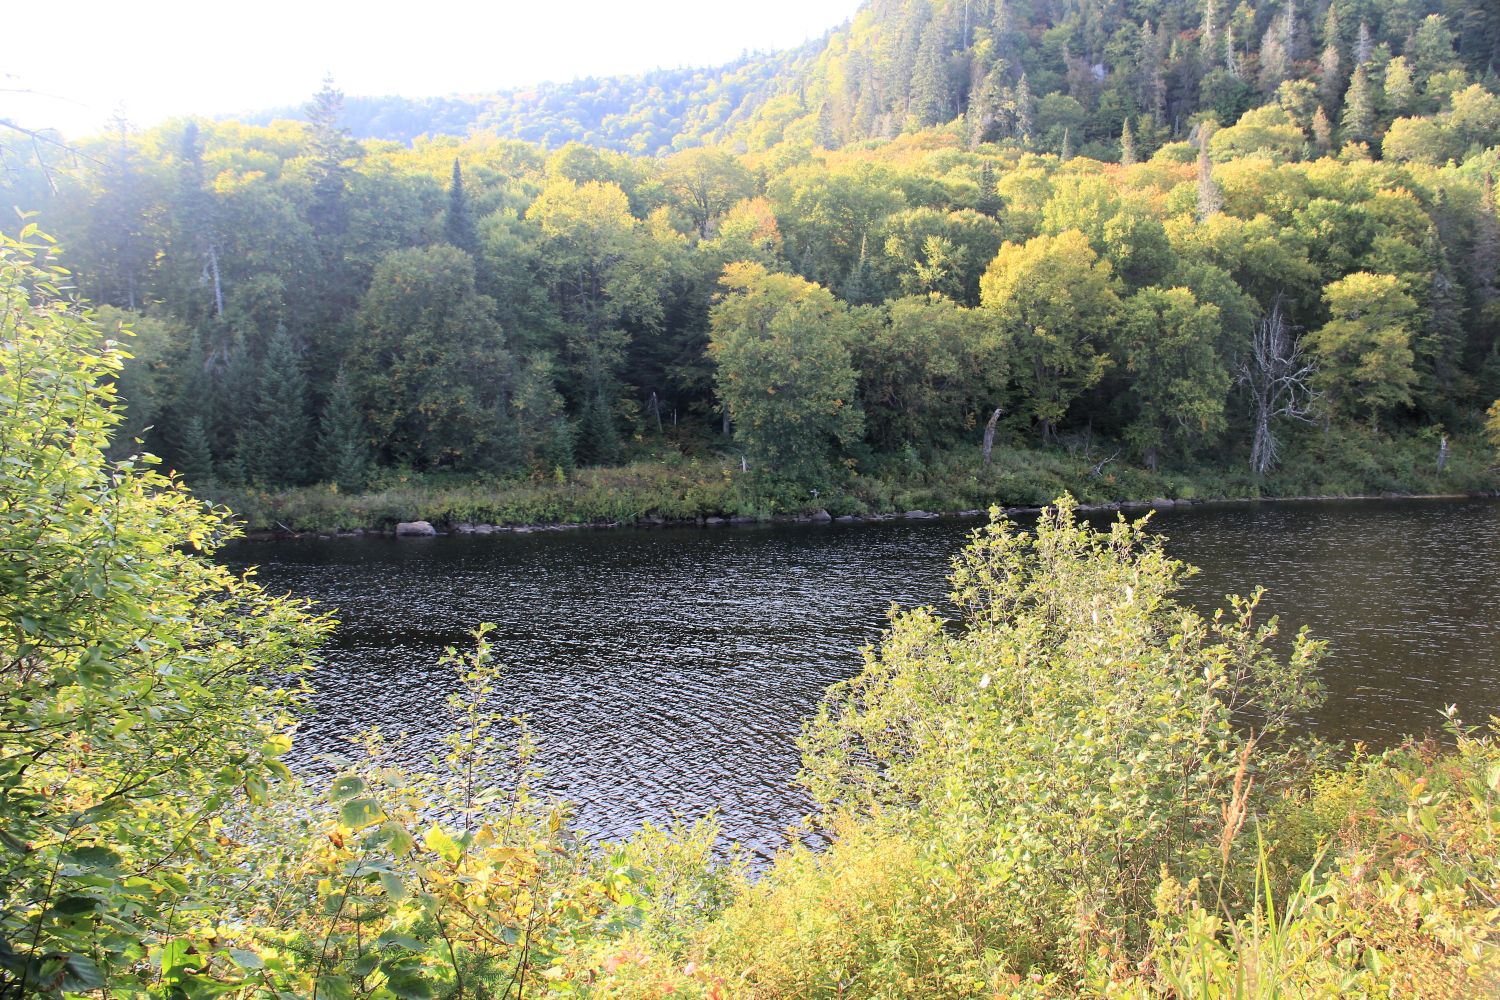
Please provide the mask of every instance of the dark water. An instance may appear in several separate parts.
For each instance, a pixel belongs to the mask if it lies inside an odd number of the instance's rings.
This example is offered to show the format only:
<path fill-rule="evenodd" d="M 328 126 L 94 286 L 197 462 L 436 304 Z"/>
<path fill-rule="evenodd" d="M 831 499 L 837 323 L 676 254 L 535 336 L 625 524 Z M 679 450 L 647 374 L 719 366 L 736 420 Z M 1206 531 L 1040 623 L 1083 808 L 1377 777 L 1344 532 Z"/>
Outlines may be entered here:
<path fill-rule="evenodd" d="M 727 836 L 757 850 L 772 849 L 805 807 L 793 784 L 797 761 L 794 739 L 825 686 L 860 669 L 860 646 L 877 638 L 889 606 L 945 601 L 948 562 L 976 521 L 944 520 L 846 525 L 582 532 L 430 539 L 305 541 L 237 544 L 225 556 L 234 566 L 259 565 L 261 582 L 336 607 L 342 623 L 317 681 L 317 712 L 297 736 L 301 754 L 343 750 L 346 735 L 377 724 L 389 734 L 407 732 L 406 758 L 419 765 L 441 736 L 451 674 L 435 663 L 444 645 L 464 645 L 466 631 L 485 619 L 499 624 L 494 639 L 508 667 L 497 708 L 529 715 L 552 790 L 578 803 L 582 826 L 610 836 L 624 834 L 643 820 L 718 811 Z M 1208 611 L 1227 593 L 1267 586 L 1267 605 L 1293 630 L 1304 623 L 1332 644 L 1324 673 L 1331 697 L 1312 725 L 1327 737 L 1381 744 L 1441 726 L 1440 710 L 1451 701 L 1476 723 L 1500 707 L 1500 504 L 1494 501 L 1369 502 L 1206 506 L 1159 512 L 1153 523 L 1169 537 L 1169 552 L 1202 568 L 1189 582 L 1187 599 Z"/>

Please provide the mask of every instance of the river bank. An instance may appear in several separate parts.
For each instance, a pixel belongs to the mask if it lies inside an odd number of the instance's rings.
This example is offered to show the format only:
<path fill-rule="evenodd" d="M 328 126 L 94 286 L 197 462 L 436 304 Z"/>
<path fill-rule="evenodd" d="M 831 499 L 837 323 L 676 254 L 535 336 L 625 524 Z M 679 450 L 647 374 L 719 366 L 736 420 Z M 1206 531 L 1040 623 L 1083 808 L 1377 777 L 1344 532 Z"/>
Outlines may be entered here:
<path fill-rule="evenodd" d="M 1424 434 L 1397 438 L 1312 435 L 1270 476 L 1259 477 L 1242 468 L 1207 464 L 1152 471 L 1095 450 L 997 448 L 990 464 L 984 464 L 975 449 L 961 449 L 919 460 L 914 456 L 873 460 L 840 483 L 810 488 L 742 468 L 730 456 L 653 455 L 627 466 L 554 471 L 525 478 L 489 479 L 387 471 L 364 493 L 346 495 L 327 485 L 280 491 L 227 487 L 200 488 L 201 493 L 233 510 L 250 536 L 393 534 L 401 523 L 426 522 L 437 532 L 574 530 L 593 527 L 697 525 L 710 527 L 773 522 L 873 520 L 984 513 L 993 505 L 1023 513 L 1068 492 L 1089 508 L 1226 501 L 1487 495 L 1500 488 L 1493 452 L 1482 441 L 1455 439 L 1441 471 L 1433 460 L 1433 445 Z"/>

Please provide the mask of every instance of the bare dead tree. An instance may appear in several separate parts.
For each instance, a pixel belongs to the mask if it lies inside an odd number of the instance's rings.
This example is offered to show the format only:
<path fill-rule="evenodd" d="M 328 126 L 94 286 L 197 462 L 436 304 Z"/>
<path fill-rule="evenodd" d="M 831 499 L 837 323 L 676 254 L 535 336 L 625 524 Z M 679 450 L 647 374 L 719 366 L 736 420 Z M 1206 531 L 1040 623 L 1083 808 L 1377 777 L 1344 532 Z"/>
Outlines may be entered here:
<path fill-rule="evenodd" d="M 991 457 L 997 423 L 1003 412 L 1003 408 L 997 407 L 993 412 L 986 424 L 983 440 L 983 464 L 990 465 Z"/>
<path fill-rule="evenodd" d="M 1088 475 L 1091 478 L 1099 478 L 1103 473 L 1105 468 L 1116 460 L 1120 454 L 1120 450 L 1116 449 L 1113 453 L 1103 458 L 1092 466 Z"/>
<path fill-rule="evenodd" d="M 1237 376 L 1237 382 L 1247 387 L 1251 398 L 1253 433 L 1250 463 L 1253 472 L 1262 476 L 1277 462 L 1279 444 L 1274 432 L 1274 423 L 1282 417 L 1310 422 L 1313 403 L 1317 396 L 1311 384 L 1317 365 L 1305 358 L 1301 338 L 1286 319 L 1282 298 L 1279 294 L 1257 324 L 1252 339 L 1250 353 L 1241 364 Z"/>

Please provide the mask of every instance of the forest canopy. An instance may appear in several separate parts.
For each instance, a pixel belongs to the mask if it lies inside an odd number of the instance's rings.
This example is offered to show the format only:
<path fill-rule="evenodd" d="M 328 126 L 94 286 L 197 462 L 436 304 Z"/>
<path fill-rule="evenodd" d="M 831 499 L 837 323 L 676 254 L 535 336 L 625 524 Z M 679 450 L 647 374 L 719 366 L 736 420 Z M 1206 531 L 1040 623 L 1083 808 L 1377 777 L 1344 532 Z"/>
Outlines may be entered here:
<path fill-rule="evenodd" d="M 324 482 L 355 492 L 385 471 L 539 477 L 670 453 L 709 454 L 800 487 L 829 488 L 898 456 L 907 463 L 973 447 L 998 409 L 997 439 L 1017 449 L 1099 440 L 1145 468 L 1240 467 L 1263 477 L 1311 429 L 1393 437 L 1477 432 L 1500 390 L 1500 232 L 1493 177 L 1500 164 L 1496 10 L 1478 0 L 1241 4 L 1172 0 L 1138 10 L 1035 0 L 877 0 L 819 45 L 775 59 L 774 94 L 726 126 L 624 151 L 498 127 L 399 143 L 350 137 L 351 102 L 330 81 L 296 119 L 257 124 L 184 120 L 90 138 L 72 158 L 40 157 L 12 139 L 5 151 L 7 199 L 35 210 L 105 319 L 136 330 L 137 356 L 120 377 L 130 431 L 196 483 L 275 489 Z M 771 290 L 801 304 L 750 329 L 737 301 Z M 794 369 L 800 396 L 772 399 Z"/>

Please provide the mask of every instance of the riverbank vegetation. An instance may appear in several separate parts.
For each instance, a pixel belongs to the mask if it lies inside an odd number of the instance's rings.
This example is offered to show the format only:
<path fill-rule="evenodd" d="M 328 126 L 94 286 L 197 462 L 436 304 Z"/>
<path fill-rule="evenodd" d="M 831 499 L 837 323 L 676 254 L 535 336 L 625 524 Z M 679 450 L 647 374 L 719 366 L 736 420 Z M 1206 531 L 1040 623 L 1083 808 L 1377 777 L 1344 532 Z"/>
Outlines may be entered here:
<path fill-rule="evenodd" d="M 328 785 L 302 783 L 283 764 L 328 620 L 206 560 L 233 525 L 146 458 L 110 458 L 125 420 L 114 391 L 125 358 L 94 316 L 64 298 L 48 244 L 30 231 L 0 247 L 0 539 L 0 993 L 6 996 L 353 997 L 1132 997 L 1486 995 L 1500 982 L 1500 728 L 1468 729 L 1450 714 L 1447 739 L 1347 757 L 1302 735 L 1297 719 L 1318 702 L 1321 643 L 1303 634 L 1280 641 L 1252 594 L 1205 618 L 1173 600 L 1187 567 L 1168 558 L 1141 521 L 1099 531 L 1079 523 L 1066 496 L 1028 533 L 997 516 L 953 563 L 954 623 L 925 608 L 896 613 L 859 675 L 833 689 L 802 735 L 803 780 L 817 804 L 808 824 L 826 846 L 789 845 L 758 879 L 715 851 L 712 823 L 645 829 L 624 844 L 594 844 L 571 829 L 567 807 L 537 794 L 530 739 L 490 708 L 505 681 L 482 625 L 469 651 L 454 651 L 447 750 L 426 771 L 403 771 L 380 733 L 356 734 Z"/>
<path fill-rule="evenodd" d="M 543 146 L 515 140 L 535 124 L 399 143 L 348 136 L 339 92 L 329 83 L 294 122 L 179 121 L 80 141 L 72 159 L 6 140 L 6 201 L 35 209 L 107 325 L 135 329 L 119 390 L 130 415 L 119 453 L 137 436 L 204 494 L 228 499 L 259 527 L 443 516 L 444 509 L 481 506 L 484 520 L 576 521 L 808 511 L 832 496 L 849 510 L 1040 503 L 1064 488 L 1095 498 L 1466 491 L 1495 484 L 1482 473 L 1485 413 L 1500 395 L 1500 228 L 1494 186 L 1500 130 L 1495 15 L 1486 2 L 1282 4 L 1164 1 L 1146 14 L 1029 3 L 881 0 L 821 44 L 728 88 L 694 84 L 682 114 L 641 125 L 651 157 L 561 141 L 572 134 L 602 143 L 644 106 L 624 80 L 560 109 Z M 577 134 L 569 114 L 618 114 Z M 624 483 L 619 499 L 594 496 L 594 480 Z"/>

